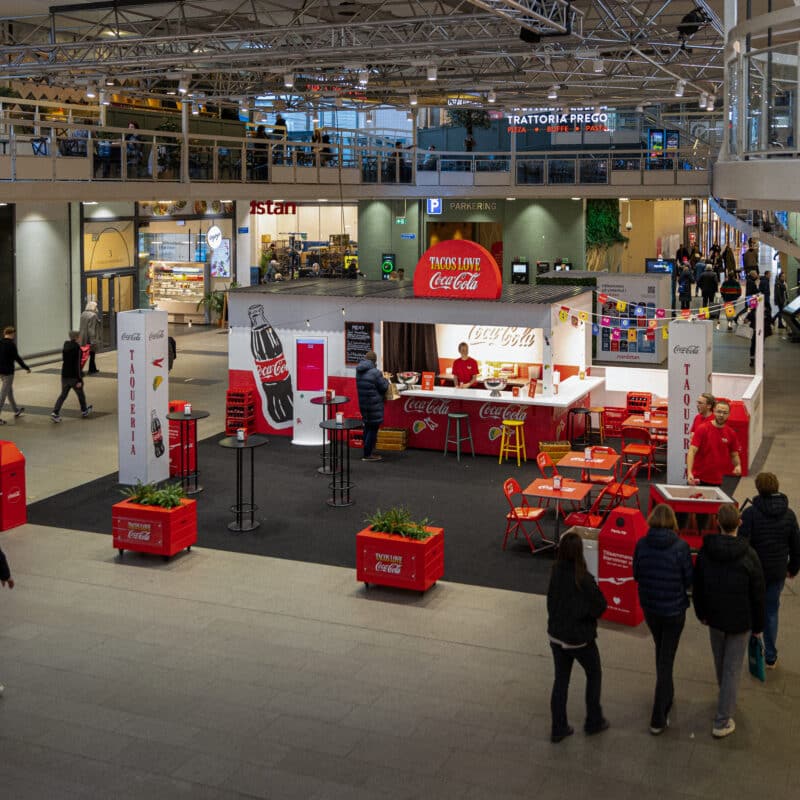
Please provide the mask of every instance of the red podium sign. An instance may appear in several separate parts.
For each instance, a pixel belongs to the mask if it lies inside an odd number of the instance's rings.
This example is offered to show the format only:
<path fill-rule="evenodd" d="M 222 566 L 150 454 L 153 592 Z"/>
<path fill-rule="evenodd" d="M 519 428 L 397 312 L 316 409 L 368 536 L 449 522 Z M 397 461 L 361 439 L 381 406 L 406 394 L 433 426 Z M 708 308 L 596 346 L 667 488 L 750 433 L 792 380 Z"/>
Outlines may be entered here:
<path fill-rule="evenodd" d="M 598 584 L 608 603 L 608 607 L 602 618 L 606 620 L 632 626 L 638 626 L 643 621 L 643 613 L 639 602 L 637 586 L 633 578 L 633 556 L 637 541 L 647 533 L 648 528 L 645 518 L 638 509 L 619 507 L 609 514 L 599 536 L 599 557 Z"/>
<path fill-rule="evenodd" d="M 414 295 L 418 297 L 433 297 L 449 299 L 498 299 L 502 292 L 502 277 L 497 262 L 490 252 L 477 243 L 467 240 L 448 240 L 439 243 L 428 249 L 417 263 L 414 276 Z"/>

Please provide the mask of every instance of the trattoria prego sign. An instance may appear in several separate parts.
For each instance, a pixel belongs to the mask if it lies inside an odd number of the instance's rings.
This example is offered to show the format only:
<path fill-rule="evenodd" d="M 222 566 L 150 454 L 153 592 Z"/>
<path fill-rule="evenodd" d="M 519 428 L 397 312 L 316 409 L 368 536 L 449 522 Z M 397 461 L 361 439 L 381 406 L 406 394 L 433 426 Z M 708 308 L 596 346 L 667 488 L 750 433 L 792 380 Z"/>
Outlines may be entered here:
<path fill-rule="evenodd" d="M 439 243 L 428 249 L 417 263 L 414 276 L 414 295 L 418 297 L 433 297 L 468 300 L 479 299 L 498 299 L 502 291 L 502 279 L 500 270 L 496 261 L 490 252 L 477 243 L 467 240 L 448 240 Z"/>

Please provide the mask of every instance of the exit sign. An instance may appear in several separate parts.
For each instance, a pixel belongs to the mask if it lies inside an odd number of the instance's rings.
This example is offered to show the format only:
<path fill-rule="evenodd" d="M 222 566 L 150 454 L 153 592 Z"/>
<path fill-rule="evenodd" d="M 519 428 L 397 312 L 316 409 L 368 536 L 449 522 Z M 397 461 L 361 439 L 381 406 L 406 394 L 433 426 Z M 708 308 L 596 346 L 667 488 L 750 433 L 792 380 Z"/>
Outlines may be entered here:
<path fill-rule="evenodd" d="M 406 223 L 406 217 L 402 216 L 398 216 L 397 218 L 396 216 L 396 224 L 399 225 L 405 225 Z"/>

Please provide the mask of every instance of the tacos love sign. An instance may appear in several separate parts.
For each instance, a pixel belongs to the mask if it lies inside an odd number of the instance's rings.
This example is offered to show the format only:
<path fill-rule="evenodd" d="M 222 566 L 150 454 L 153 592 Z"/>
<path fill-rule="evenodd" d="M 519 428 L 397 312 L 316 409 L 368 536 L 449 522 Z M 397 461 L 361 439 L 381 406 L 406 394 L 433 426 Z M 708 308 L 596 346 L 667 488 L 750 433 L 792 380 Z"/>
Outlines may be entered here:
<path fill-rule="evenodd" d="M 466 240 L 449 240 L 439 243 L 428 249 L 417 263 L 414 278 L 414 295 L 418 297 L 437 297 L 449 299 L 498 299 L 502 291 L 502 280 L 501 273 L 496 261 L 489 251 L 477 243 Z"/>

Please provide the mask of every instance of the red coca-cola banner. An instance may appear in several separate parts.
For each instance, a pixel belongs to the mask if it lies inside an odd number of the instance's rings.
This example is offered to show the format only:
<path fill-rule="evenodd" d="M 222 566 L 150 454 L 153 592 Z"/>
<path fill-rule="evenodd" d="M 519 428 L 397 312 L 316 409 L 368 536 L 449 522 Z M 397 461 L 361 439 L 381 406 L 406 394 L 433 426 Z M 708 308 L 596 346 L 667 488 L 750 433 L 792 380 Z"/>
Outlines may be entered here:
<path fill-rule="evenodd" d="M 420 297 L 435 297 L 451 299 L 498 299 L 502 291 L 502 276 L 496 261 L 490 252 L 477 243 L 466 240 L 448 240 L 434 245 L 425 252 L 417 263 L 414 278 L 414 295 Z"/>

